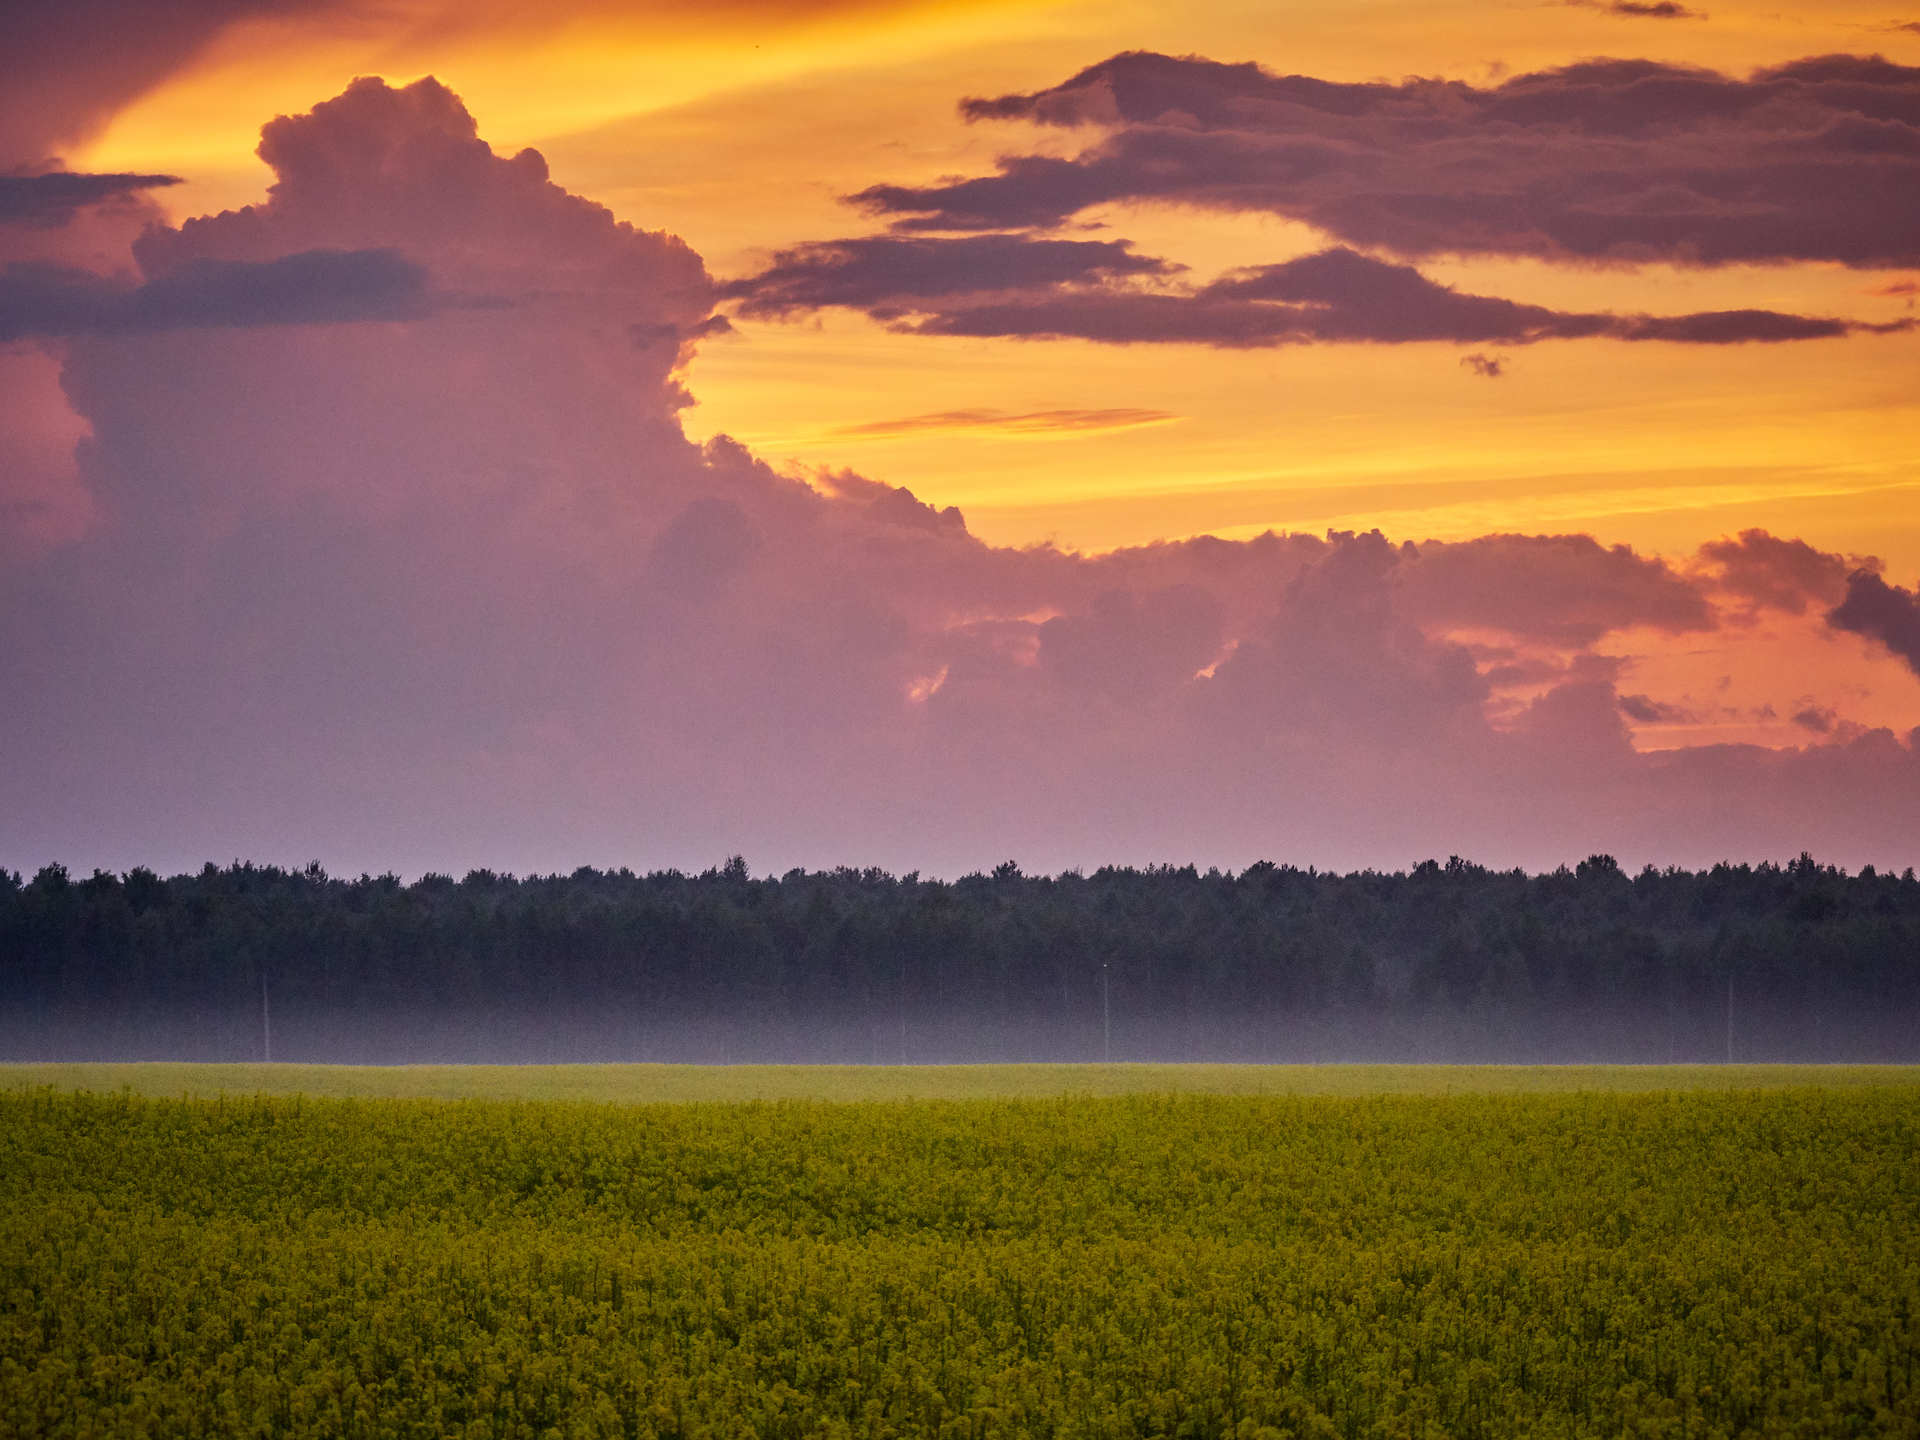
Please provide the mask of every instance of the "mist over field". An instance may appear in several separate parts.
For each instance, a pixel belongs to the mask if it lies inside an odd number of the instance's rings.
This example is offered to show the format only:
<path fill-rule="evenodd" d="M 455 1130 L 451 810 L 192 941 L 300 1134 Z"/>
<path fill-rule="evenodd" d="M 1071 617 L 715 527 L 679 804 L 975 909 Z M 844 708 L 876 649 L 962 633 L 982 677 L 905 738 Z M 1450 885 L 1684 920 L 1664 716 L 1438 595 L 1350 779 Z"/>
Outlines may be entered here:
<path fill-rule="evenodd" d="M 1658 1065 L 1721 1062 L 1726 1051 L 1721 1016 L 1702 1013 L 1673 1020 L 1661 1012 L 1580 1014 L 1544 1007 L 1489 1016 L 1415 1011 L 1367 1015 L 1320 1014 L 1225 1017 L 1210 1023 L 1116 1015 L 1109 1049 L 1102 1045 L 1098 1015 L 1066 1024 L 969 1010 L 910 1017 L 905 1047 L 889 1017 L 847 1021 L 804 1015 L 720 1014 L 677 1020 L 556 1007 L 543 1011 L 296 1012 L 273 1019 L 273 1061 L 329 1065 L 528 1065 L 636 1063 L 711 1065 L 963 1065 L 1017 1063 L 1114 1063 Z M 263 1053 L 259 1016 L 240 1010 L 144 1017 L 136 1024 L 80 1018 L 51 1024 L 12 1020 L 0 1031 L 0 1062 L 257 1061 Z M 1864 1007 L 1812 1016 L 1789 1006 L 1737 1012 L 1734 1053 L 1742 1064 L 1907 1064 L 1920 1062 L 1920 1012 L 1888 1013 Z"/>
<path fill-rule="evenodd" d="M 568 876 L 360 877 L 242 865 L 164 879 L 144 870 L 75 880 L 56 867 L 0 881 L 0 1060 L 531 1064 L 603 1062 L 907 1065 L 1032 1062 L 1858 1063 L 1920 1061 L 1920 881 L 1815 862 L 1626 874 L 1605 855 L 1547 875 L 1491 871 L 1458 859 L 1401 872 L 1340 875 L 1262 864 L 1237 874 L 1177 867 L 1027 877 L 1012 863 L 952 882 L 852 869 L 754 878 L 740 859 L 698 875 L 581 869 Z"/>

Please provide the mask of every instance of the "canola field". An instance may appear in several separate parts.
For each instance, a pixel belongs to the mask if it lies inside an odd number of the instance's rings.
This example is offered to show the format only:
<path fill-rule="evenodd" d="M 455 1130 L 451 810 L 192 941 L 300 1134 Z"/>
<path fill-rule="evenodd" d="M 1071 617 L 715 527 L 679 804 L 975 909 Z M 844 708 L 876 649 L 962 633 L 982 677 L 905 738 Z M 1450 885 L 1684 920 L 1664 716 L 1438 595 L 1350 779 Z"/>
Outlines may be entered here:
<path fill-rule="evenodd" d="M 1818 1088 L 1343 1095 L 1078 1095 L 1017 1099 L 656 1104 L 288 1097 L 172 1098 L 15 1088 L 0 1094 L 0 1436 L 961 1437 L 1920 1436 L 1920 1086 L 1890 1082 Z"/>
<path fill-rule="evenodd" d="M 1920 1096 L 1920 1067 L 1889 1065 L 1696 1064 L 1686 1065 L 1452 1065 L 1444 1064 L 1002 1063 L 941 1065 L 451 1064 L 370 1065 L 156 1062 L 0 1063 L 0 1091 L 41 1088 L 162 1096 L 287 1096 L 590 1101 L 609 1103 L 807 1100 L 847 1101 L 996 1099 L 1139 1094 L 1287 1095 L 1474 1094 L 1833 1087 L 1899 1087 Z"/>

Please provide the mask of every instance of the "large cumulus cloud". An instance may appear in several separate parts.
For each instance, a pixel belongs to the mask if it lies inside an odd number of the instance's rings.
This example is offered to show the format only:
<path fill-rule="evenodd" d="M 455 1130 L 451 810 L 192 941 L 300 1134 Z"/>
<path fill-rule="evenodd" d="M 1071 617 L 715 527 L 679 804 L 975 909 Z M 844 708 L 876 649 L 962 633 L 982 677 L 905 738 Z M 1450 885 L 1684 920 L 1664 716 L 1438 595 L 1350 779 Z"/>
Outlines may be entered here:
<path fill-rule="evenodd" d="M 1149 200 L 1231 212 L 1265 212 L 1304 222 L 1347 244 L 1408 256 L 1495 255 L 1563 260 L 1705 264 L 1823 260 L 1864 267 L 1920 264 L 1920 70 L 1873 57 L 1837 55 L 1806 59 L 1739 77 L 1647 60 L 1598 60 L 1512 77 L 1490 87 L 1442 80 L 1342 83 L 1195 58 L 1136 52 L 1114 56 L 1047 90 L 965 102 L 968 117 L 1088 129 L 1097 137 L 1077 156 L 1009 155 L 993 174 L 922 186 L 875 185 L 854 198 L 909 230 L 987 230 L 1056 225 L 1100 203 Z"/>
<path fill-rule="evenodd" d="M 681 431 L 682 367 L 722 295 L 691 250 L 554 186 L 537 154 L 495 155 L 445 87 L 358 81 L 343 96 L 268 126 L 262 149 L 278 178 L 265 204 L 147 232 L 126 294 L 260 275 L 311 256 L 389 255 L 443 302 L 395 313 L 253 314 L 247 323 L 76 326 L 49 351 L 85 432 L 73 452 L 86 503 L 30 546 L 0 555 L 0 725 L 11 759 L 0 779 L 0 863 L 183 863 L 204 856 L 320 857 L 336 867 L 700 863 L 739 849 L 761 864 L 867 861 L 950 872 L 1016 855 L 1035 865 L 1282 855 L 1322 864 L 1395 864 L 1435 850 L 1538 865 L 1604 848 L 1630 858 L 1682 861 L 1815 850 L 1884 863 L 1912 859 L 1920 770 L 1913 739 L 1840 727 L 1801 749 L 1637 754 L 1607 643 L 1624 634 L 1710 635 L 1734 607 L 1836 604 L 1827 565 L 1749 536 L 1687 570 L 1582 537 L 1491 536 L 1461 544 L 1396 544 L 1375 533 L 1187 540 L 1091 556 L 985 545 L 955 512 L 854 472 L 781 475 L 727 439 L 696 448 Z M 1099 248 L 1053 258 L 1124 266 L 1130 251 Z"/>

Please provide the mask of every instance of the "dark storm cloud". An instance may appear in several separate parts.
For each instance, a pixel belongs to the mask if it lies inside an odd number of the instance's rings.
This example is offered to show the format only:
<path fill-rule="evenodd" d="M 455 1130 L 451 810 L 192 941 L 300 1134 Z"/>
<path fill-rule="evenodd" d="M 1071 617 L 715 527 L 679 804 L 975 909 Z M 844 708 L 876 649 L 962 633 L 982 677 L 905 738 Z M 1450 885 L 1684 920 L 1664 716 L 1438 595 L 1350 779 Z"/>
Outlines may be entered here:
<path fill-rule="evenodd" d="M 832 305 L 884 311 L 927 299 L 957 294 L 1020 290 L 1128 276 L 1159 276 L 1180 268 L 1154 257 L 1135 254 L 1126 242 L 1046 240 L 1007 233 L 953 238 L 874 236 L 815 243 L 777 252 L 771 268 L 722 288 L 722 297 L 742 300 L 741 314 L 761 318 Z"/>
<path fill-rule="evenodd" d="M 1849 575 L 1846 598 L 1827 615 L 1829 625 L 1875 639 L 1920 675 L 1920 592 L 1887 583 L 1877 574 L 1864 568 Z"/>
<path fill-rule="evenodd" d="M 76 209 L 151 189 L 180 183 L 178 177 L 156 174 L 95 174 L 56 172 L 44 174 L 0 177 L 0 223 L 59 224 Z"/>
<path fill-rule="evenodd" d="M 85 271 L 44 264 L 15 264 L 0 272 L 0 341 L 36 336 L 143 333 L 183 328 L 234 327 L 416 318 L 430 308 L 425 271 L 394 250 L 359 251 L 314 250 L 257 263 L 204 259 L 187 262 L 138 287 L 122 286 Z"/>
<path fill-rule="evenodd" d="M 852 199 L 908 230 L 990 230 L 1055 225 L 1103 202 L 1155 201 L 1229 212 L 1269 213 L 1304 222 L 1342 241 L 1406 255 L 1469 254 L 1714 265 L 1747 262 L 1830 261 L 1864 267 L 1920 263 L 1920 70 L 1875 57 L 1825 55 L 1759 71 L 1747 78 L 1644 60 L 1596 60 L 1511 78 L 1493 86 L 1416 78 L 1397 83 L 1340 83 L 1271 73 L 1257 66 L 1134 52 L 1111 57 L 1051 89 L 963 103 L 967 117 L 1098 128 L 1103 135 L 1077 156 L 1009 155 L 994 174 L 923 187 L 876 185 Z"/>
<path fill-rule="evenodd" d="M 1430 280 L 1414 269 L 1338 247 L 1270 266 L 1235 271 L 1198 289 L 1142 288 L 1134 277 L 1162 278 L 1177 267 L 1106 242 L 1066 242 L 999 234 L 973 237 L 882 237 L 810 247 L 759 276 L 735 282 L 728 293 L 745 298 L 743 314 L 764 316 L 834 305 L 850 306 L 913 333 L 954 336 L 1081 339 L 1110 344 L 1195 343 L 1229 349 L 1318 342 L 1528 344 L 1543 340 L 1598 338 L 1702 344 L 1790 341 L 1840 336 L 1857 329 L 1907 328 L 1909 321 L 1881 327 L 1755 310 L 1672 316 L 1632 316 L 1571 312 L 1462 292 Z"/>

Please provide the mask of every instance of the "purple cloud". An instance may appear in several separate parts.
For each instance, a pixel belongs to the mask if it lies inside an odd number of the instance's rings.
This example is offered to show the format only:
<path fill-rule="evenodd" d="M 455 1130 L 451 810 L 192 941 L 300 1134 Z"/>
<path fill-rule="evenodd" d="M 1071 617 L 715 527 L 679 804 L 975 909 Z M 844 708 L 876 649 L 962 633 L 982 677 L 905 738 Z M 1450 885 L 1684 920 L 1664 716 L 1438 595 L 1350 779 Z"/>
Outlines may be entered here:
<path fill-rule="evenodd" d="M 1717 571 L 1718 586 L 1755 608 L 1763 606 L 1803 615 L 1812 603 L 1833 607 L 1845 593 L 1850 566 L 1845 557 L 1816 549 L 1803 541 L 1780 539 L 1761 529 L 1748 529 L 1736 538 L 1710 542 L 1700 547 L 1700 558 Z"/>
<path fill-rule="evenodd" d="M 886 314 L 931 298 L 961 294 L 1042 289 L 1065 285 L 1097 283 L 1118 277 L 1165 276 L 1181 268 L 1168 262 L 1134 253 L 1126 242 L 1035 239 L 1020 235 L 994 234 L 951 239 L 901 236 L 876 236 L 821 242 L 778 252 L 768 270 L 722 287 L 721 297 L 742 300 L 741 314 L 758 319 L 829 306 L 847 306 Z"/>
<path fill-rule="evenodd" d="M 122 173 L 92 174 L 61 171 L 34 175 L 0 176 L 0 223 L 59 225 L 76 209 L 180 183 L 178 176 Z"/>
<path fill-rule="evenodd" d="M 0 272 L 0 341 L 29 337 L 135 333 L 181 328 L 333 323 L 420 318 L 430 306 L 426 272 L 393 249 L 359 251 L 313 250 L 260 262 L 197 259 L 137 287 L 122 286 L 88 272 L 41 264 L 15 264 Z"/>
<path fill-rule="evenodd" d="M 1641 625 L 1675 634 L 1712 630 L 1714 615 L 1699 587 L 1659 559 L 1639 555 L 1626 545 L 1604 546 L 1585 535 L 1538 536 L 1499 534 L 1459 542 L 1428 542 L 1416 547 L 1400 578 L 1410 608 L 1428 626 L 1491 630 L 1574 648 L 1586 648 L 1613 631 Z"/>
<path fill-rule="evenodd" d="M 405 325 L 97 324 L 34 356 L 85 427 L 66 447 L 88 507 L 41 547 L 0 553 L 0 864 L 190 865 L 203 856 L 319 859 L 336 869 L 700 865 L 739 851 L 761 866 L 874 862 L 953 875 L 1015 854 L 1033 869 L 1168 858 L 1241 864 L 1263 855 L 1347 868 L 1439 851 L 1536 866 L 1603 849 L 1637 865 L 1817 851 L 1844 862 L 1914 858 L 1920 746 L 1885 731 L 1809 737 L 1801 748 L 1634 752 L 1609 638 L 1644 630 L 1711 637 L 1728 567 L 1684 569 L 1582 536 L 1490 536 L 1454 544 L 1394 544 L 1378 533 L 1190 539 L 1091 555 L 986 544 L 956 512 L 854 472 L 785 475 L 724 438 L 696 447 L 681 428 L 684 364 L 717 294 L 694 252 L 554 186 L 537 154 L 495 155 L 445 87 L 359 81 L 342 96 L 268 127 L 275 186 L 261 205 L 155 229 L 138 246 L 140 272 L 180 317 L 256 268 L 319 252 L 404 255 L 448 294 L 498 296 L 496 307 L 438 306 Z M 1238 275 L 1206 303 L 1366 318 L 1342 277 L 1369 272 L 1338 260 Z M 1424 326 L 1552 324 L 1391 275 Z M 1497 680 L 1540 689 L 1518 710 Z"/>
<path fill-rule="evenodd" d="M 1644 694 L 1628 694 L 1617 697 L 1620 711 L 1630 719 L 1643 724 L 1683 724 L 1696 723 L 1698 717 L 1684 707 L 1658 701 Z"/>
<path fill-rule="evenodd" d="M 1625 18 L 1705 20 L 1708 16 L 1673 0 L 1564 0 L 1569 7 L 1594 9 Z"/>
<path fill-rule="evenodd" d="M 1873 571 L 1862 569 L 1848 576 L 1846 598 L 1826 615 L 1830 626 L 1848 631 L 1874 639 L 1920 675 L 1920 592 L 1889 584 Z"/>
<path fill-rule="evenodd" d="M 1791 723 L 1818 735 L 1831 734 L 1838 722 L 1837 711 L 1831 707 L 1809 704 L 1795 711 L 1790 717 Z"/>
<path fill-rule="evenodd" d="M 1604 338 L 1696 344 L 1775 343 L 1910 328 L 1908 320 L 1881 325 L 1751 310 L 1659 317 L 1570 312 L 1462 292 L 1430 280 L 1414 269 L 1338 248 L 1230 274 L 1198 288 L 1142 288 L 1137 279 L 1162 280 L 1179 267 L 1129 251 L 1122 243 L 1059 241 L 996 233 L 974 237 L 890 236 L 825 244 L 790 253 L 770 270 L 724 287 L 723 294 L 744 298 L 743 315 L 768 316 L 838 304 L 857 308 L 902 330 L 931 335 L 1089 340 L 1109 344 L 1192 343 L 1233 349 L 1308 343 L 1533 343 L 1544 340 Z"/>
<path fill-rule="evenodd" d="M 974 231 L 1057 225 L 1099 203 L 1151 201 L 1229 212 L 1271 213 L 1307 223 L 1344 243 L 1415 257 L 1457 254 L 1708 265 L 1819 260 L 1866 267 L 1920 264 L 1920 70 L 1875 57 L 1821 56 L 1761 70 L 1746 78 L 1643 60 L 1596 60 L 1510 78 L 1491 87 L 1436 80 L 1348 83 L 1274 74 L 1255 66 L 1131 51 L 1100 62 L 1050 90 L 964 102 L 971 120 L 1017 120 L 1100 132 L 1078 156 L 1009 155 L 994 174 L 921 187 L 876 185 L 851 198 L 906 229 Z"/>

